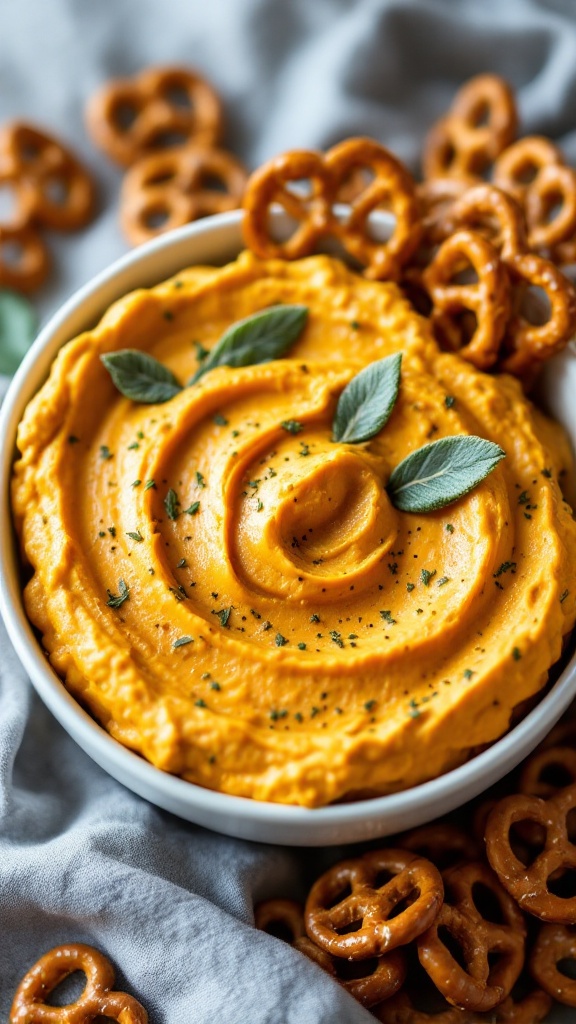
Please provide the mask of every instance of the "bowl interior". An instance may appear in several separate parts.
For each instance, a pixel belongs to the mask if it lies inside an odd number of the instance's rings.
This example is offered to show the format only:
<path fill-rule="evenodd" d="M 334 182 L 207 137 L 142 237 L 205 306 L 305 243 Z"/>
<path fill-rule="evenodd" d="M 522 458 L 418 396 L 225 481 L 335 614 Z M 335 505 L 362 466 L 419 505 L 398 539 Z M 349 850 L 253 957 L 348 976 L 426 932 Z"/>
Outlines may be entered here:
<path fill-rule="evenodd" d="M 211 791 L 162 772 L 116 742 L 78 705 L 49 666 L 23 608 L 18 553 L 11 525 L 9 486 L 17 426 L 28 401 L 43 383 L 59 347 L 77 334 L 93 326 L 111 303 L 134 288 L 155 284 L 191 264 L 222 264 L 235 257 L 242 247 L 240 212 L 236 211 L 192 224 L 143 246 L 119 260 L 70 299 L 42 331 L 15 376 L 0 413 L 2 504 L 2 528 L 0 532 L 0 609 L 13 644 L 38 693 L 64 728 L 97 763 L 130 789 L 154 803 L 190 821 L 233 836 L 272 843 L 315 846 L 373 839 L 422 824 L 466 802 L 510 771 L 538 744 L 569 704 L 576 688 L 576 656 L 572 656 L 552 688 L 534 709 L 504 737 L 460 767 L 432 781 L 390 796 L 314 809 L 264 803 Z M 576 449 L 576 359 L 570 348 L 548 365 L 542 381 L 542 399 L 552 413 L 565 426 Z M 277 224 L 280 230 L 286 226 L 279 215 Z"/>

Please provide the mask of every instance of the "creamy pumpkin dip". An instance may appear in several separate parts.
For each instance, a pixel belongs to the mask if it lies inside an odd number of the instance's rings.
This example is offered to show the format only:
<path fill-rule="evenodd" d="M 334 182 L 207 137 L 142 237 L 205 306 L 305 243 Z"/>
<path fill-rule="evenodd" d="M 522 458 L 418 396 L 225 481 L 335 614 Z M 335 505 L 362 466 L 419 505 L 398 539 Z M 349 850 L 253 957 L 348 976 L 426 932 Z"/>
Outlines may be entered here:
<path fill-rule="evenodd" d="M 440 354 L 425 321 L 414 313 L 394 284 L 366 282 L 334 259 L 319 256 L 290 264 L 245 256 L 222 269 L 193 268 L 150 290 L 135 291 L 115 304 L 97 326 L 63 347 L 46 383 L 28 407 L 19 430 L 13 489 L 14 514 L 31 576 L 25 590 L 26 607 L 53 665 L 72 694 L 120 741 L 159 767 L 206 787 L 263 800 L 316 806 L 353 795 L 393 792 L 439 775 L 506 731 L 514 708 L 540 691 L 576 617 L 576 526 L 558 484 L 572 462 L 565 435 L 526 400 L 516 379 L 484 375 L 453 354 Z M 284 359 L 238 368 L 218 367 L 162 405 L 138 404 L 118 393 L 100 355 L 129 347 L 150 353 L 185 383 L 231 323 L 280 302 L 308 306 L 308 323 Z M 384 485 L 399 461 L 433 439 L 471 433 L 501 444 L 507 455 L 487 478 L 455 504 L 427 514 L 403 513 L 392 505 Z M 370 442 L 334 444 L 331 427 L 339 394 L 364 365 L 400 350 L 403 354 L 400 392 L 389 422 Z"/>

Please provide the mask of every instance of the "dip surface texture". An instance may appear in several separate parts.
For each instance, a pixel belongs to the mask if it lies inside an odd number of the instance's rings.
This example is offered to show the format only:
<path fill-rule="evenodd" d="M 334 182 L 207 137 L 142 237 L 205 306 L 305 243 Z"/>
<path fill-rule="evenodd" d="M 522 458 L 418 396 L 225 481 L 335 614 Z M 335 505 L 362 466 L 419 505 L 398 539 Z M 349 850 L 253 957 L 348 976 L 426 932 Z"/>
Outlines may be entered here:
<path fill-rule="evenodd" d="M 67 688 L 117 739 L 163 769 L 210 788 L 264 800 L 312 806 L 409 787 L 446 771 L 508 730 L 513 710 L 541 690 L 576 616 L 576 526 L 558 485 L 572 464 L 565 436 L 524 398 L 517 380 L 480 374 L 454 354 L 440 354 L 425 321 L 415 314 L 394 285 L 364 281 L 327 256 L 288 264 L 245 256 L 223 269 L 193 268 L 150 290 L 135 291 L 111 307 L 98 326 L 66 345 L 20 424 L 12 503 L 26 561 L 33 569 L 25 593 L 27 611 Z M 169 367 L 183 384 L 231 323 L 278 302 L 307 305 L 309 323 L 285 359 L 238 369 L 219 367 L 163 405 L 136 404 L 118 394 L 99 356 L 118 349 L 141 348 Z M 498 442 L 507 456 L 475 490 L 449 507 L 424 515 L 395 510 L 384 488 L 392 469 L 412 451 L 444 436 L 470 433 Z M 353 445 L 332 443 L 331 425 L 341 389 L 368 363 L 398 350 L 403 352 L 400 395 L 389 422 L 371 442 Z"/>

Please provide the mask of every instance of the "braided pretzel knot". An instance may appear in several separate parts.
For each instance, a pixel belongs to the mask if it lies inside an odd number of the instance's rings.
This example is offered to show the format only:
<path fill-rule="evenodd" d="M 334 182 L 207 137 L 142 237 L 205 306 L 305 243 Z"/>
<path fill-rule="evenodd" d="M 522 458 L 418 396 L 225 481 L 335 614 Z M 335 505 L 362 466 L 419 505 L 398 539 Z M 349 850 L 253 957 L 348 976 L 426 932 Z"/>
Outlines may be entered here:
<path fill-rule="evenodd" d="M 444 241 L 422 275 L 423 284 L 433 303 L 431 323 L 445 347 L 456 351 L 479 369 L 487 369 L 495 364 L 510 314 L 509 282 L 507 272 L 494 247 L 476 232 L 459 230 Z M 476 319 L 472 335 L 468 340 L 463 336 L 456 317 L 466 311 L 472 311 Z M 453 278 L 472 267 L 478 280 L 469 284 L 454 283 Z"/>
<path fill-rule="evenodd" d="M 91 98 L 86 111 L 87 127 L 96 145 L 118 164 L 127 167 L 146 154 L 156 150 L 189 142 L 193 142 L 210 147 L 218 144 L 222 131 L 222 110 L 219 98 L 207 81 L 191 70 L 177 67 L 147 68 L 131 79 L 120 79 L 107 83 Z"/>
<path fill-rule="evenodd" d="M 489 1011 L 509 995 L 522 970 L 524 959 L 525 926 L 522 915 L 485 863 L 475 862 L 453 868 L 443 874 L 446 894 L 444 904 L 435 922 L 417 941 L 420 962 L 438 989 L 450 1004 L 466 1009 L 480 1011 Z M 485 918 L 476 903 L 478 888 L 490 891 L 498 904 L 502 923 Z M 448 931 L 461 948 L 466 968 L 462 967 L 442 940 L 443 931 Z M 497 954 L 499 958 L 494 965 L 490 963 L 489 954 Z"/>
<path fill-rule="evenodd" d="M 481 851 L 477 842 L 471 835 L 454 825 L 444 822 L 435 822 L 416 829 L 402 836 L 399 842 L 402 848 L 415 853 L 431 861 L 442 871 L 461 861 L 478 859 Z"/>
<path fill-rule="evenodd" d="M 14 997 L 8 1024 L 89 1024 L 103 1016 L 123 1024 L 147 1024 L 148 1016 L 141 1004 L 127 993 L 111 990 L 114 983 L 114 971 L 109 961 L 99 952 L 93 948 L 82 944 L 67 944 L 53 949 L 44 955 L 28 972 L 20 983 Z M 81 995 L 72 1003 L 62 1006 L 49 1006 L 45 1000 L 62 981 L 78 970 L 83 971 L 86 976 L 86 985 Z"/>
<path fill-rule="evenodd" d="M 576 804 L 576 786 L 569 786 L 549 800 L 519 794 L 506 797 L 495 806 L 488 819 L 486 827 L 486 847 L 488 859 L 503 886 L 524 910 L 543 920 L 569 924 L 576 921 L 576 897 L 562 898 L 549 891 L 548 882 L 553 873 L 576 868 L 576 846 L 570 842 L 567 829 L 567 816 Z M 510 843 L 510 829 L 516 822 L 534 822 L 546 830 L 545 846 L 530 865 L 525 865 L 515 854 Z"/>
<path fill-rule="evenodd" d="M 47 248 L 39 235 L 33 228 L 25 226 L 11 227 L 0 225 L 0 287 L 8 287 L 24 292 L 33 291 L 43 283 L 49 271 L 50 260 Z"/>
<path fill-rule="evenodd" d="M 347 978 L 344 972 L 349 962 L 337 958 L 316 946 L 305 934 L 303 908 L 297 901 L 282 899 L 271 899 L 258 904 L 255 910 L 255 927 L 273 934 L 282 932 L 290 937 L 290 944 L 341 984 L 357 1000 L 368 1007 L 388 998 L 400 989 L 406 977 L 406 963 L 402 952 L 396 951 L 375 959 L 362 961 L 353 977 Z"/>
<path fill-rule="evenodd" d="M 547 253 L 553 252 L 556 246 L 572 240 L 576 232 L 576 172 L 570 168 L 557 163 L 543 168 L 526 192 L 525 199 L 526 216 L 529 229 L 529 242 L 530 248 Z"/>
<path fill-rule="evenodd" d="M 415 187 L 410 175 L 394 156 L 372 139 L 349 139 L 322 155 L 314 151 L 291 151 L 275 158 L 256 171 L 249 180 L 243 203 L 245 214 L 243 227 L 246 245 L 261 258 L 296 259 L 310 254 L 322 236 L 332 235 L 339 239 L 347 253 L 365 265 L 365 275 L 371 278 L 398 278 L 401 267 L 416 250 L 421 236 L 420 209 Z M 332 207 L 346 183 L 359 172 L 368 169 L 374 177 L 352 198 L 349 211 L 341 222 L 333 212 Z M 277 202 L 298 225 L 287 241 L 275 241 L 269 233 L 269 208 Z M 385 242 L 370 237 L 369 217 L 374 210 L 383 206 L 392 210 L 396 223 L 391 235 Z M 293 185 L 304 180 L 310 181 L 307 193 Z"/>
<path fill-rule="evenodd" d="M 505 191 L 522 204 L 529 189 L 536 183 L 541 172 L 550 165 L 560 165 L 564 163 L 561 151 L 548 138 L 541 136 L 527 136 L 518 140 L 506 148 L 498 157 L 494 165 L 492 179 L 494 184 Z"/>
<path fill-rule="evenodd" d="M 74 230 L 83 226 L 90 220 L 94 212 L 95 192 L 92 180 L 75 156 L 59 141 L 29 124 L 19 122 L 6 124 L 0 131 L 0 177 L 18 182 L 26 198 L 19 201 L 26 203 L 26 224 L 34 223 L 42 226 L 65 231 Z"/>
<path fill-rule="evenodd" d="M 487 74 L 473 77 L 459 90 L 447 115 L 435 124 L 427 137 L 424 149 L 423 166 L 424 178 L 449 177 L 468 178 L 480 175 L 513 140 L 517 127 L 517 113 L 513 93 L 505 81 L 498 76 Z"/>
<path fill-rule="evenodd" d="M 392 849 L 370 852 L 359 858 L 344 861 L 330 869 L 315 882 L 308 896 L 305 911 L 305 923 L 308 936 L 320 947 L 335 956 L 358 960 L 381 955 L 410 942 L 430 925 L 438 913 L 442 902 L 443 888 L 440 873 L 430 862 L 406 851 Z M 356 923 L 360 926 L 356 930 L 341 934 L 341 930 Z M 408 904 L 393 918 L 394 909 L 404 901 Z M 349 889 L 349 895 L 341 894 Z"/>
<path fill-rule="evenodd" d="M 137 245 L 159 234 L 206 216 L 237 208 L 240 204 L 247 178 L 245 170 L 241 163 L 225 151 L 192 145 L 182 148 L 153 154 L 140 160 L 127 172 L 122 186 L 120 216 L 123 231 L 130 242 Z M 160 224 L 154 224 L 155 218 L 160 218 Z"/>
<path fill-rule="evenodd" d="M 551 996 L 566 1005 L 576 1007 L 576 981 L 557 970 L 561 960 L 576 960 L 576 931 L 561 924 L 545 924 L 540 930 L 530 957 L 530 970 L 537 983 Z"/>
<path fill-rule="evenodd" d="M 517 1002 L 510 996 L 486 1017 L 473 1011 L 461 1010 L 455 1007 L 449 1007 L 444 1012 L 430 1013 L 416 1008 L 408 992 L 403 991 L 372 1011 L 381 1024 L 446 1024 L 479 1024 L 483 1021 L 487 1021 L 491 1024 L 538 1024 L 545 1020 L 552 1006 L 552 999 L 544 991 L 536 990 Z"/>

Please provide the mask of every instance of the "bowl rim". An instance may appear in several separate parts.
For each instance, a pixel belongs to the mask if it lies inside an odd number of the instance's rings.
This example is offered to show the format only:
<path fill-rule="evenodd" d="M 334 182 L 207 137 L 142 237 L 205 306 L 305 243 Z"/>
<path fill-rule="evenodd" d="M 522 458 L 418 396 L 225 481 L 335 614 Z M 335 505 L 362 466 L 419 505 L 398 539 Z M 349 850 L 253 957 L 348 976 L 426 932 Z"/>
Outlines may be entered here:
<path fill-rule="evenodd" d="M 552 687 L 516 725 L 486 749 L 442 775 L 400 792 L 314 808 L 262 801 L 209 789 L 162 771 L 116 740 L 80 706 L 50 665 L 25 613 L 19 577 L 19 559 L 9 499 L 11 470 L 16 449 L 16 429 L 26 404 L 40 386 L 56 353 L 79 329 L 56 342 L 56 337 L 78 320 L 85 304 L 113 285 L 124 272 L 152 263 L 159 254 L 185 245 L 189 240 L 213 233 L 217 229 L 240 231 L 242 212 L 238 210 L 210 217 L 165 234 L 123 255 L 76 291 L 48 320 L 23 360 L 8 389 L 0 411 L 0 479 L 2 486 L 2 509 L 5 526 L 0 532 L 0 612 L 17 654 L 40 697 L 67 731 L 102 767 L 111 764 L 126 778 L 138 781 L 142 793 L 160 788 L 172 806 L 189 805 L 210 816 L 231 817 L 254 823 L 301 826 L 309 830 L 318 825 L 324 834 L 328 828 L 362 823 L 368 818 L 396 817 L 429 805 L 434 810 L 441 800 L 458 806 L 453 797 L 460 791 L 469 795 L 471 788 L 478 792 L 513 768 L 553 726 L 572 699 L 576 690 L 576 653 L 572 657 Z M 163 270 L 155 280 L 162 281 L 168 276 Z M 73 719 L 73 729 L 66 725 Z M 37 371 L 40 362 L 42 377 Z"/>

